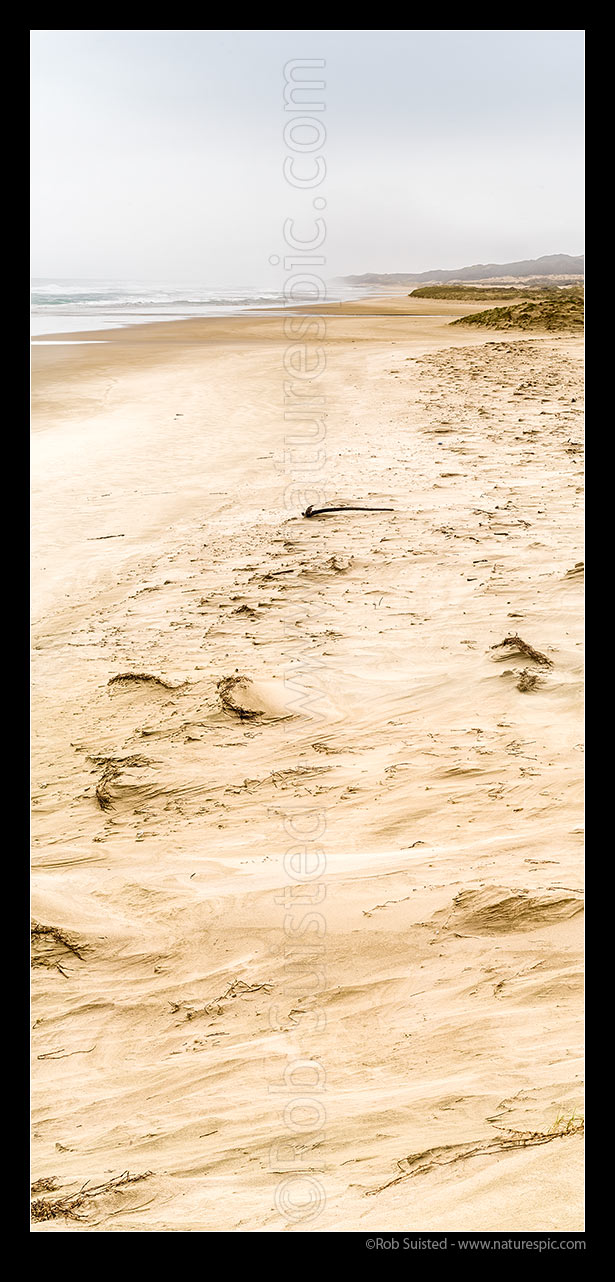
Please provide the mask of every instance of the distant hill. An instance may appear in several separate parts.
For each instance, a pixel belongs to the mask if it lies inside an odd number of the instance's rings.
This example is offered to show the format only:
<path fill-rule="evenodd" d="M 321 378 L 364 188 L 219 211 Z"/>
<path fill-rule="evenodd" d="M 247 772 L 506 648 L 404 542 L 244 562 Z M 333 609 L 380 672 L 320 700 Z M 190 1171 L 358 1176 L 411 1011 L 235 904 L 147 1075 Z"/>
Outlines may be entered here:
<path fill-rule="evenodd" d="M 421 273 L 366 273 L 362 275 L 353 275 L 342 278 L 345 282 L 352 284 L 393 284 L 432 283 L 465 280 L 481 280 L 507 277 L 578 276 L 584 274 L 584 255 L 572 256 L 564 254 L 542 256 L 537 259 L 520 261 L 503 264 L 477 264 L 457 269 L 428 271 Z"/>

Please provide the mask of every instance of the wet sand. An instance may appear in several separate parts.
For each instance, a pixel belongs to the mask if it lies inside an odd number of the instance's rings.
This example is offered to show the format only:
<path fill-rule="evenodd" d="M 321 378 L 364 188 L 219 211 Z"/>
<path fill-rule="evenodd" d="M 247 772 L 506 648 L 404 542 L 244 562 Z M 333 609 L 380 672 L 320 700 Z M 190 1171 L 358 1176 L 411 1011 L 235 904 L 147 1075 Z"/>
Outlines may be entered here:
<path fill-rule="evenodd" d="M 410 301 L 400 290 L 389 298 L 321 308 L 322 319 L 270 315 L 137 326 L 84 336 L 101 344 L 33 347 L 33 920 L 33 1180 L 56 1180 L 49 1199 L 110 1181 L 127 1171 L 147 1178 L 85 1200 L 74 1217 L 36 1223 L 37 1232 L 145 1231 L 576 1230 L 583 1228 L 581 1006 L 582 342 L 576 337 L 449 329 L 447 321 L 483 305 Z M 391 513 L 343 513 L 306 520 L 300 511 L 320 494 L 325 501 L 393 507 Z M 548 663 L 524 654 L 514 636 L 534 647 Z"/>

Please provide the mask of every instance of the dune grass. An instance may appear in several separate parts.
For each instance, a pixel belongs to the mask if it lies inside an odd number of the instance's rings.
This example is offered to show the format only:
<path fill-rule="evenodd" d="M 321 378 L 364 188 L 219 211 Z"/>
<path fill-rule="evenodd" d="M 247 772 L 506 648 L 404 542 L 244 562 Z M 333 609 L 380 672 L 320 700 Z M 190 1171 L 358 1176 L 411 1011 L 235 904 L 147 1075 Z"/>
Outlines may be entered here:
<path fill-rule="evenodd" d="M 482 327 L 500 330 L 512 329 L 554 331 L 578 331 L 584 328 L 584 308 L 583 297 L 571 291 L 560 291 L 555 297 L 543 298 L 539 300 L 529 300 L 506 307 L 494 307 L 451 321 L 451 325 Z"/>
<path fill-rule="evenodd" d="M 415 298 L 467 301 L 500 300 L 504 301 L 515 300 L 536 300 L 560 298 L 564 296 L 583 298 L 583 286 L 575 286 L 563 289 L 554 285 L 539 287 L 524 287 L 501 285 L 487 287 L 456 285 L 434 285 L 422 287 L 412 291 L 408 296 Z"/>
<path fill-rule="evenodd" d="M 33 1223 L 58 1219 L 84 1219 L 89 1206 L 95 1200 L 140 1182 L 149 1178 L 152 1172 L 133 1175 L 127 1170 L 121 1175 L 96 1186 L 91 1186 L 88 1181 L 78 1190 L 71 1194 L 55 1197 L 43 1197 L 35 1196 L 31 1203 L 31 1217 Z M 38 1180 L 32 1187 L 32 1193 L 36 1194 L 42 1191 L 53 1192 L 58 1185 L 54 1176 L 46 1179 Z"/>

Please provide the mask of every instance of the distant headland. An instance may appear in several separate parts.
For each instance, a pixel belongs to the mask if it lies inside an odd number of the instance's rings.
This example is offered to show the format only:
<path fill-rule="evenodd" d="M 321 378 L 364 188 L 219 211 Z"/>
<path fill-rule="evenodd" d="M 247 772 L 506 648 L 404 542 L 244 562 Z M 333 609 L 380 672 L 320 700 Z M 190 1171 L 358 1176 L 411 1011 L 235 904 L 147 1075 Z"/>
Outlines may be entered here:
<path fill-rule="evenodd" d="M 536 259 L 524 260 L 502 264 L 477 264 L 456 269 L 431 270 L 420 273 L 367 273 L 342 277 L 344 281 L 351 284 L 402 285 L 417 283 L 431 283 L 467 280 L 476 281 L 492 279 L 519 278 L 541 278 L 547 276 L 565 277 L 567 281 L 584 275 L 584 255 L 555 254 L 542 256 Z"/>

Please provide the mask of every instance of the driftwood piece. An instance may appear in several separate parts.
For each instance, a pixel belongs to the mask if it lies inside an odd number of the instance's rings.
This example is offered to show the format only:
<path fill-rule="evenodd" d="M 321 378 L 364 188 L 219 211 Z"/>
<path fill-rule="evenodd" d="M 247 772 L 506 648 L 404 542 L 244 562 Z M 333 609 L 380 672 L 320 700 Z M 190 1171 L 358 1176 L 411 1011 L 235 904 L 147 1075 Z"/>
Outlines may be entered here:
<path fill-rule="evenodd" d="M 351 511 L 390 512 L 394 511 L 394 508 L 384 507 L 375 507 L 350 505 L 328 506 L 317 508 L 310 504 L 302 514 L 306 518 L 313 517 L 319 515 L 326 515 L 334 513 Z"/>
<path fill-rule="evenodd" d="M 507 648 L 511 651 L 522 654 L 540 665 L 552 667 L 553 663 L 550 658 L 527 643 L 519 635 L 516 634 L 507 636 L 503 641 L 492 646 L 491 649 L 496 649 Z"/>

